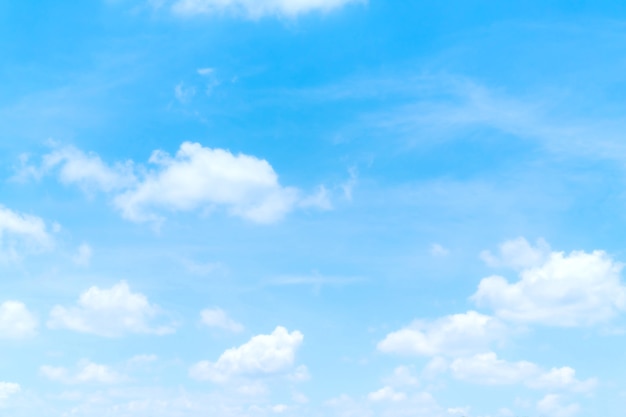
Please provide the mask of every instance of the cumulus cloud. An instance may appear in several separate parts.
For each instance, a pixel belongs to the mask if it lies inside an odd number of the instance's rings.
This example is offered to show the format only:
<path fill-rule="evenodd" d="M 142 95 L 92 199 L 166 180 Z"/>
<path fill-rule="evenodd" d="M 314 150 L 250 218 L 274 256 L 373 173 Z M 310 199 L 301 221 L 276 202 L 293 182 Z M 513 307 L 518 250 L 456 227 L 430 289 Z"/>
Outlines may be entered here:
<path fill-rule="evenodd" d="M 147 333 L 161 335 L 174 332 L 173 326 L 168 325 L 154 326 L 150 323 L 160 312 L 158 306 L 150 304 L 146 296 L 140 293 L 133 293 L 126 282 L 122 281 L 109 289 L 101 289 L 95 285 L 80 295 L 76 306 L 66 307 L 58 305 L 53 307 L 49 316 L 48 327 L 54 329 L 66 329 L 108 337 L 118 337 L 128 333 Z"/>
<path fill-rule="evenodd" d="M 459 355 L 483 351 L 491 342 L 502 340 L 508 332 L 505 326 L 498 320 L 492 317 L 478 313 L 473 310 L 466 313 L 451 315 L 429 322 L 419 320 L 404 328 L 389 334 L 377 346 L 380 351 L 387 353 L 428 356 L 443 355 Z"/>
<path fill-rule="evenodd" d="M 45 365 L 40 367 L 40 373 L 50 380 L 66 384 L 77 384 L 92 383 L 113 384 L 121 382 L 126 379 L 124 376 L 116 372 L 109 367 L 104 365 L 98 364 L 88 361 L 80 361 L 76 370 L 72 372 L 66 368 L 62 367 L 56 367 Z"/>
<path fill-rule="evenodd" d="M 626 288 L 621 282 L 621 272 L 623 265 L 615 261 L 604 251 L 597 250 L 590 253 L 575 250 L 568 255 L 562 252 L 551 252 L 540 257 L 533 256 L 523 256 L 524 261 L 514 263 L 522 268 L 517 282 L 509 283 L 504 277 L 495 275 L 485 278 L 480 282 L 477 292 L 471 297 L 478 305 L 492 308 L 498 317 L 510 321 L 568 327 L 590 325 L 607 321 L 626 308 Z M 521 247 L 526 245 L 518 240 L 513 246 Z M 536 253 L 532 247 L 529 252 L 525 247 L 524 253 Z"/>
<path fill-rule="evenodd" d="M 209 327 L 215 327 L 223 329 L 234 333 L 238 333 L 244 330 L 243 325 L 235 321 L 228 316 L 226 312 L 218 308 L 211 309 L 205 309 L 201 311 L 201 320 L 203 324 Z"/>
<path fill-rule="evenodd" d="M 559 389 L 577 392 L 587 392 L 596 387 L 597 381 L 593 378 L 583 381 L 578 380 L 575 376 L 575 370 L 569 367 L 556 368 L 546 371 L 534 363 L 526 361 L 510 362 L 498 358 L 494 352 L 488 352 L 469 357 L 455 359 L 450 365 L 450 370 L 455 378 L 485 385 L 504 385 L 523 384 L 529 388 L 551 390 Z"/>
<path fill-rule="evenodd" d="M 186 16 L 219 14 L 226 13 L 243 16 L 249 19 L 258 19 L 268 16 L 294 18 L 300 15 L 312 12 L 328 12 L 350 3 L 365 3 L 367 0 L 177 0 L 172 4 L 172 9 L 176 14 Z"/>
<path fill-rule="evenodd" d="M 190 376 L 199 380 L 208 380 L 219 383 L 225 382 L 233 377 L 242 376 L 256 376 L 277 374 L 286 372 L 293 366 L 296 351 L 303 341 L 303 335 L 298 331 L 289 332 L 284 327 L 278 326 L 271 334 L 254 336 L 246 343 L 240 346 L 226 350 L 216 362 L 202 361 L 192 366 L 190 370 Z"/>
<path fill-rule="evenodd" d="M 24 253 L 33 252 L 38 252 L 50 249 L 53 244 L 53 240 L 47 229 L 45 222 L 40 218 L 35 216 L 16 212 L 0 205 L 0 261 L 16 261 L 21 259 Z"/>
<path fill-rule="evenodd" d="M 121 211 L 125 218 L 136 221 L 156 220 L 153 209 L 163 209 L 171 211 L 186 211 L 217 206 L 225 207 L 230 214 L 261 223 L 268 223 L 278 220 L 293 209 L 300 197 L 297 189 L 290 187 L 282 187 L 278 181 L 278 176 L 267 161 L 243 154 L 235 155 L 226 150 L 206 148 L 197 143 L 184 142 L 174 157 L 162 151 L 155 151 L 149 161 L 157 166 L 158 170 L 151 173 L 135 187 L 117 196 L 113 202 Z"/>
<path fill-rule="evenodd" d="M 19 339 L 34 336 L 38 325 L 37 320 L 33 314 L 29 311 L 23 303 L 16 301 L 6 301 L 0 305 L 0 338 Z"/>
<path fill-rule="evenodd" d="M 266 160 L 243 154 L 234 154 L 227 150 L 204 147 L 198 143 L 184 142 L 174 156 L 160 150 L 154 151 L 149 159 L 150 167 L 145 167 L 130 161 L 110 165 L 103 162 L 97 154 L 87 153 L 73 147 L 58 147 L 42 158 L 41 166 L 29 165 L 25 158 L 18 178 L 36 177 L 56 173 L 60 181 L 67 185 L 76 185 L 88 193 L 99 191 L 107 193 L 112 197 L 112 204 L 126 219 L 137 222 L 162 222 L 164 212 L 177 212 L 198 211 L 208 213 L 218 209 L 226 211 L 230 215 L 240 217 L 256 223 L 273 223 L 295 209 L 313 208 L 328 210 L 332 208 L 328 192 L 324 186 L 319 186 L 316 192 L 308 195 L 293 187 L 282 186 L 275 171 Z M 2 227 L 2 212 L 0 212 L 0 232 Z"/>

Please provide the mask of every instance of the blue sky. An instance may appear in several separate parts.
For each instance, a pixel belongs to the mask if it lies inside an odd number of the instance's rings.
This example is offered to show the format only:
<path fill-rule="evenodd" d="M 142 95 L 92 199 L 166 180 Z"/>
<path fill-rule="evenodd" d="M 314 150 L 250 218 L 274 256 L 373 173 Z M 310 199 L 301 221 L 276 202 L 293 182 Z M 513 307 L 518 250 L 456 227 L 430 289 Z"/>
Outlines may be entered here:
<path fill-rule="evenodd" d="M 613 1 L 535 1 L 233 0 L 104 0 L 64 2 L 44 1 L 0 2 L 0 414 L 8 416 L 301 417 L 520 417 L 621 416 L 626 402 L 626 380 L 620 366 L 624 361 L 626 286 L 623 281 L 625 206 L 626 5 Z"/>

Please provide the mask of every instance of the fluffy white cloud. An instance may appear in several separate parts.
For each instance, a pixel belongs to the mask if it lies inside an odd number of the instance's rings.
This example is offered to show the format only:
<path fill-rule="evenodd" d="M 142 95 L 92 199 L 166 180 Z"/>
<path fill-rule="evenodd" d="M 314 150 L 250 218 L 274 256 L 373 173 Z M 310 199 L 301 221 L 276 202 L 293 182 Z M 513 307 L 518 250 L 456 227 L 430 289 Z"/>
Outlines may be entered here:
<path fill-rule="evenodd" d="M 97 286 L 93 286 L 80 295 L 77 305 L 72 307 L 54 306 L 50 313 L 48 327 L 54 329 L 64 328 L 80 332 L 93 334 L 108 337 L 116 337 L 128 333 L 149 333 L 161 335 L 174 332 L 173 326 L 152 326 L 149 322 L 159 314 L 159 308 L 149 303 L 145 295 L 131 292 L 127 283 L 123 281 L 108 289 L 101 289 Z"/>
<path fill-rule="evenodd" d="M 0 205 L 0 261 L 15 261 L 21 259 L 24 252 L 36 252 L 52 248 L 53 240 L 47 229 L 45 222 L 41 218 L 31 215 L 18 213 Z"/>
<path fill-rule="evenodd" d="M 490 251 L 484 250 L 480 255 L 487 265 L 494 267 L 508 267 L 516 269 L 531 268 L 542 264 L 548 257 L 550 253 L 550 247 L 546 241 L 538 238 L 536 246 L 532 246 L 525 238 L 520 237 L 515 239 L 503 242 L 499 247 L 499 255 L 493 255 Z"/>
<path fill-rule="evenodd" d="M 295 187 L 284 187 L 279 183 L 277 174 L 267 161 L 250 155 L 232 154 L 229 150 L 208 148 L 196 143 L 184 142 L 174 156 L 159 150 L 153 152 L 149 160 L 152 169 L 142 166 L 137 166 L 131 161 L 109 165 L 103 162 L 98 155 L 85 153 L 73 147 L 58 148 L 44 156 L 40 167 L 30 166 L 27 159 L 18 177 L 37 177 L 57 171 L 61 183 L 77 185 L 87 192 L 101 191 L 109 193 L 113 199 L 113 205 L 126 219 L 139 222 L 148 221 L 161 222 L 163 211 L 175 212 L 201 210 L 206 213 L 216 209 L 222 209 L 232 216 L 238 216 L 257 223 L 269 223 L 277 221 L 296 208 L 316 208 L 329 211 L 332 207 L 326 188 L 321 186 L 312 195 L 305 195 Z M 0 212 L 0 232 L 2 229 L 2 212 Z"/>
<path fill-rule="evenodd" d="M 406 399 L 407 397 L 406 393 L 402 392 L 396 392 L 392 387 L 386 386 L 377 391 L 369 393 L 367 398 L 371 401 L 401 401 Z"/>
<path fill-rule="evenodd" d="M 294 18 L 300 15 L 316 11 L 327 12 L 345 5 L 349 3 L 365 3 L 367 0 L 176 0 L 172 7 L 173 11 L 178 14 L 188 16 L 192 15 L 230 13 L 238 15 L 242 15 L 250 19 L 258 19 L 267 16 L 272 16 Z"/>
<path fill-rule="evenodd" d="M 296 351 L 303 341 L 303 335 L 298 331 L 289 332 L 283 327 L 279 326 L 270 335 L 258 335 L 239 347 L 228 349 L 220 356 L 216 362 L 202 361 L 192 366 L 190 370 L 190 376 L 199 380 L 209 380 L 215 382 L 225 382 L 235 376 L 250 376 L 275 374 L 284 372 L 293 366 Z"/>
<path fill-rule="evenodd" d="M 187 211 L 218 206 L 225 207 L 230 214 L 242 217 L 255 222 L 266 223 L 276 221 L 293 209 L 300 197 L 297 188 L 283 187 L 278 183 L 278 176 L 267 161 L 251 156 L 241 154 L 235 155 L 226 150 L 206 148 L 197 143 L 184 142 L 174 157 L 162 151 L 155 151 L 149 160 L 160 169 L 151 173 L 134 188 L 115 197 L 114 203 L 126 218 L 136 221 L 155 220 L 159 218 L 152 211 L 159 208 L 174 211 Z"/>
<path fill-rule="evenodd" d="M 490 352 L 468 357 L 455 359 L 450 365 L 450 370 L 455 378 L 485 385 L 502 385 L 523 384 L 531 388 L 538 389 L 553 390 L 558 389 L 579 392 L 587 392 L 595 388 L 597 381 L 593 378 L 583 381 L 576 379 L 575 370 L 569 367 L 555 368 L 545 371 L 535 364 L 527 361 L 511 362 L 499 359 L 495 353 Z"/>
<path fill-rule="evenodd" d="M 380 351 L 387 353 L 430 356 L 441 355 L 450 355 L 454 356 L 482 351 L 492 342 L 503 339 L 507 332 L 505 326 L 496 319 L 470 310 L 468 313 L 451 315 L 429 322 L 417 320 L 409 326 L 389 334 L 377 346 Z"/>
<path fill-rule="evenodd" d="M 205 309 L 201 311 L 201 319 L 203 324 L 209 327 L 215 327 L 230 331 L 236 333 L 243 331 L 244 327 L 239 323 L 230 318 L 224 311 L 218 308 L 214 308 L 212 309 Z"/>
<path fill-rule="evenodd" d="M 571 417 L 579 413 L 580 409 L 580 405 L 573 403 L 575 404 L 563 405 L 561 402 L 561 396 L 553 394 L 548 394 L 542 399 L 538 402 L 537 406 L 537 410 L 544 415 L 548 417 Z"/>
<path fill-rule="evenodd" d="M 500 276 L 491 276 L 483 279 L 472 298 L 478 305 L 493 308 L 498 317 L 511 321 L 558 326 L 569 326 L 590 325 L 609 320 L 619 311 L 626 309 L 626 288 L 620 283 L 622 264 L 616 262 L 604 252 L 598 250 L 590 253 L 582 251 L 574 251 L 567 255 L 562 252 L 552 252 L 540 260 L 535 257 L 525 258 L 529 262 L 517 262 L 518 266 L 526 265 L 519 273 L 520 280 L 512 284 Z M 530 267 L 530 259 L 537 264 Z"/>
<path fill-rule="evenodd" d="M 46 377 L 51 380 L 67 384 L 99 383 L 108 384 L 118 383 L 124 381 L 125 377 L 116 372 L 109 367 L 104 365 L 93 363 L 89 361 L 83 361 L 78 364 L 76 371 L 74 373 L 63 367 L 56 367 L 45 365 L 40 367 L 40 372 Z"/>
<path fill-rule="evenodd" d="M 33 314 L 29 311 L 23 303 L 15 301 L 6 301 L 0 305 L 0 338 L 5 338 L 16 339 L 34 336 L 38 325 L 37 320 Z"/>
<path fill-rule="evenodd" d="M 0 404 L 11 396 L 20 392 L 21 388 L 19 384 L 15 383 L 4 382 L 0 382 Z"/>

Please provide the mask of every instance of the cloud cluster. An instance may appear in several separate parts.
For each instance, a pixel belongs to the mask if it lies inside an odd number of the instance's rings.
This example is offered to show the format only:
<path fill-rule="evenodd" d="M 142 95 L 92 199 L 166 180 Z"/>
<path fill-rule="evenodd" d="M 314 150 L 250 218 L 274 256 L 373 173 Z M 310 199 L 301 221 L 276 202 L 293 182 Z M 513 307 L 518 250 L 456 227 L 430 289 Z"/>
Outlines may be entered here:
<path fill-rule="evenodd" d="M 298 331 L 289 332 L 284 327 L 278 326 L 271 334 L 254 336 L 246 343 L 240 346 L 226 350 L 215 362 L 201 361 L 192 366 L 189 373 L 191 377 L 200 380 L 207 380 L 219 383 L 226 382 L 234 377 L 244 376 L 253 376 L 279 374 L 288 371 L 294 364 L 296 352 L 303 340 L 303 334 Z"/>
<path fill-rule="evenodd" d="M 495 275 L 482 279 L 475 294 L 469 298 L 479 306 L 492 308 L 494 315 L 490 316 L 473 311 L 447 316 L 431 321 L 417 320 L 408 326 L 388 334 L 377 345 L 378 350 L 385 353 L 427 356 L 434 357 L 424 370 L 424 375 L 430 376 L 448 371 L 457 379 L 485 385 L 503 385 L 520 384 L 532 389 L 547 390 L 561 390 L 580 393 L 592 391 L 597 385 L 597 379 L 578 380 L 574 369 L 567 366 L 546 370 L 534 363 L 526 361 L 510 362 L 499 358 L 491 349 L 493 342 L 505 342 L 519 323 L 569 327 L 593 325 L 606 322 L 626 308 L 626 288 L 621 281 L 622 264 L 614 261 L 605 251 L 574 251 L 569 254 L 552 251 L 546 242 L 540 238 L 534 246 L 522 237 L 502 243 L 496 255 L 484 250 L 480 257 L 491 267 L 512 269 L 520 276 L 517 282 L 509 283 L 505 278 Z M 576 405 L 560 407 L 556 397 L 546 397 L 538 407 L 541 411 L 550 409 L 552 415 L 566 415 L 576 409 Z M 389 387 L 371 394 L 372 399 L 401 400 L 401 393 Z"/>
<path fill-rule="evenodd" d="M 113 205 L 126 219 L 137 222 L 162 222 L 164 212 L 178 212 L 201 211 L 207 213 L 216 209 L 224 210 L 230 215 L 240 217 L 256 223 L 271 223 L 279 220 L 296 208 L 314 207 L 324 210 L 331 209 L 331 204 L 325 188 L 320 186 L 315 194 L 306 195 L 294 187 L 284 187 L 279 183 L 278 176 L 270 164 L 265 160 L 245 154 L 234 154 L 227 150 L 204 147 L 200 143 L 183 142 L 174 156 L 162 151 L 154 151 L 149 159 L 150 167 L 144 167 L 129 161 L 108 166 L 96 154 L 86 154 L 72 147 L 59 148 L 44 156 L 41 167 L 25 165 L 22 170 L 21 177 L 29 176 L 40 177 L 45 174 L 57 172 L 60 182 L 69 185 L 76 185 L 88 193 L 99 191 L 111 193 Z"/>
<path fill-rule="evenodd" d="M 267 16 L 292 18 L 315 11 L 326 12 L 342 7 L 350 3 L 365 3 L 367 0 L 176 0 L 172 6 L 173 12 L 179 15 L 186 16 L 220 14 L 225 13 L 237 15 L 256 20 Z"/>
<path fill-rule="evenodd" d="M 561 252 L 547 252 L 541 247 L 533 248 L 524 240 L 516 240 L 513 246 L 518 247 L 509 258 L 509 265 L 515 259 L 514 265 L 520 268 L 519 281 L 510 284 L 504 277 L 496 275 L 485 278 L 480 282 L 477 292 L 470 298 L 479 305 L 493 309 L 497 316 L 507 321 L 569 327 L 590 325 L 605 322 L 626 308 L 626 288 L 621 281 L 622 264 L 614 261 L 607 253 L 597 250 L 590 253 L 582 251 L 574 251 L 569 254 Z"/>
<path fill-rule="evenodd" d="M 174 328 L 170 325 L 155 326 L 150 323 L 160 312 L 158 306 L 150 304 L 146 296 L 140 293 L 133 293 L 126 282 L 122 281 L 109 289 L 101 289 L 95 285 L 80 295 L 76 306 L 66 307 L 59 305 L 53 307 L 49 316 L 48 327 L 54 329 L 65 329 L 107 337 L 117 337 L 130 333 L 144 333 L 161 335 L 174 332 Z"/>

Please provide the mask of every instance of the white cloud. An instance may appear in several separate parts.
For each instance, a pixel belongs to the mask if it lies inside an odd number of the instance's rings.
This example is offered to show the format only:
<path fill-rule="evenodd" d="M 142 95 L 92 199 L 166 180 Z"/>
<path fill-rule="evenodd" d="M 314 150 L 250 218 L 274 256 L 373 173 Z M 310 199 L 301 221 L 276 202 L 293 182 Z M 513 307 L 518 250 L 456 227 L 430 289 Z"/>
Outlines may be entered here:
<path fill-rule="evenodd" d="M 153 151 L 149 161 L 153 169 L 135 165 L 132 161 L 110 165 L 105 164 L 98 155 L 85 153 L 73 147 L 57 148 L 43 157 L 41 167 L 28 166 L 26 159 L 18 177 L 39 177 L 57 170 L 60 181 L 65 184 L 76 184 L 86 192 L 105 191 L 113 197 L 112 205 L 127 219 L 138 222 L 152 221 L 157 223 L 163 220 L 162 211 L 179 212 L 199 210 L 206 214 L 216 209 L 223 209 L 230 215 L 240 217 L 256 223 L 271 223 L 279 220 L 296 208 L 316 208 L 329 211 L 332 207 L 326 188 L 321 185 L 312 195 L 306 195 L 294 187 L 283 187 L 278 180 L 278 176 L 270 164 L 265 160 L 241 153 L 236 155 L 227 150 L 206 148 L 197 143 L 183 142 L 174 157 L 161 150 Z M 0 211 L 0 232 L 2 229 L 2 218 L 4 213 Z"/>
<path fill-rule="evenodd" d="M 93 286 L 80 295 L 77 306 L 71 307 L 56 306 L 51 310 L 48 322 L 48 327 L 54 329 L 66 329 L 108 337 L 116 337 L 128 333 L 148 333 L 161 335 L 174 332 L 172 326 L 153 326 L 149 323 L 159 312 L 159 308 L 149 303 L 148 299 L 142 293 L 132 293 L 127 283 L 123 281 L 108 289 L 101 289 L 97 286 Z"/>
<path fill-rule="evenodd" d="M 491 276 L 483 279 L 480 283 L 477 291 L 471 298 L 480 306 L 486 306 L 494 309 L 497 316 L 503 319 L 520 322 L 569 327 L 584 325 L 591 325 L 609 320 L 618 312 L 626 309 L 626 288 L 622 284 L 620 279 L 622 264 L 616 262 L 602 250 L 589 253 L 582 251 L 574 251 L 567 255 L 562 252 L 552 252 L 540 263 L 535 266 L 522 269 L 519 273 L 520 280 L 512 284 L 500 276 Z"/>
<path fill-rule="evenodd" d="M 78 248 L 77 252 L 72 259 L 75 264 L 81 266 L 89 266 L 93 253 L 91 246 L 83 242 Z"/>
<path fill-rule="evenodd" d="M 20 392 L 21 391 L 21 387 L 19 384 L 15 383 L 4 382 L 0 382 L 0 404 L 11 396 Z"/>
<path fill-rule="evenodd" d="M 258 335 L 239 347 L 228 349 L 220 356 L 216 362 L 202 361 L 192 366 L 190 370 L 190 376 L 199 380 L 209 380 L 215 382 L 225 382 L 235 376 L 252 376 L 278 374 L 287 371 L 294 363 L 296 351 L 303 340 L 303 335 L 298 331 L 289 332 L 283 327 L 279 326 L 270 335 Z"/>
<path fill-rule="evenodd" d="M 126 378 L 105 365 L 98 364 L 88 361 L 80 361 L 74 373 L 63 367 L 55 367 L 46 365 L 40 366 L 40 372 L 47 378 L 53 381 L 60 382 L 64 384 L 78 384 L 91 383 L 114 384 L 124 381 Z"/>
<path fill-rule="evenodd" d="M 134 175 L 132 162 L 118 163 L 112 166 L 105 164 L 98 155 L 91 153 L 87 154 L 73 146 L 59 147 L 44 156 L 40 167 L 23 166 L 22 173 L 18 173 L 18 177 L 25 177 L 24 172 L 38 178 L 57 169 L 59 179 L 64 185 L 78 185 L 84 192 L 105 191 L 112 191 L 125 188 L 133 184 L 136 180 Z"/>
<path fill-rule="evenodd" d="M 230 331 L 236 333 L 243 331 L 244 327 L 239 323 L 230 318 L 224 311 L 218 308 L 214 308 L 212 309 L 205 309 L 201 311 L 201 319 L 203 324 L 209 327 L 215 327 Z"/>
<path fill-rule="evenodd" d="M 561 405 L 561 396 L 553 394 L 548 394 L 542 399 L 538 402 L 537 406 L 537 410 L 541 413 L 547 417 L 571 417 L 579 413 L 581 407 L 577 404 Z"/>
<path fill-rule="evenodd" d="M 322 12 L 328 12 L 350 3 L 365 3 L 367 0 L 178 0 L 173 3 L 172 9 L 176 14 L 188 16 L 226 13 L 245 16 L 250 19 L 259 19 L 266 16 L 274 16 L 279 17 L 294 18 L 299 15 L 317 11 Z"/>
<path fill-rule="evenodd" d="M 20 260 L 25 252 L 37 252 L 51 248 L 53 244 L 52 236 L 48 232 L 45 222 L 41 218 L 31 215 L 18 213 L 0 205 L 0 261 L 16 261 Z"/>
<path fill-rule="evenodd" d="M 515 239 L 503 242 L 499 247 L 499 256 L 494 255 L 489 251 L 483 251 L 480 255 L 483 260 L 488 265 L 492 267 L 510 267 L 516 269 L 521 269 L 535 267 L 540 265 L 550 256 L 550 247 L 544 239 L 538 239 L 534 248 L 523 236 Z"/>
<path fill-rule="evenodd" d="M 406 399 L 407 397 L 406 393 L 402 392 L 397 392 L 391 387 L 387 386 L 382 388 L 377 391 L 369 393 L 367 398 L 371 401 L 401 401 Z"/>
<path fill-rule="evenodd" d="M 135 221 L 159 220 L 159 217 L 153 212 L 156 208 L 172 211 L 189 211 L 201 208 L 225 207 L 231 215 L 242 217 L 256 223 L 270 223 L 278 220 L 293 209 L 299 203 L 309 201 L 301 198 L 299 190 L 292 187 L 282 187 L 278 181 L 278 176 L 267 161 L 252 156 L 241 154 L 235 155 L 226 150 L 206 148 L 197 143 L 184 142 L 174 157 L 162 151 L 155 151 L 149 161 L 159 167 L 157 171 L 149 173 L 146 178 L 135 187 L 117 196 L 114 201 L 115 206 L 119 208 L 125 218 Z"/>
<path fill-rule="evenodd" d="M 558 389 L 576 392 L 589 392 L 597 385 L 597 381 L 593 378 L 583 381 L 576 379 L 575 370 L 569 367 L 553 368 L 547 372 L 537 365 L 529 361 L 510 362 L 498 359 L 496 353 L 488 352 L 469 357 L 455 359 L 450 365 L 450 370 L 455 378 L 479 384 L 492 385 L 504 385 L 523 384 L 530 388 L 546 390 L 554 390 Z"/>
<path fill-rule="evenodd" d="M 6 301 L 0 305 L 0 338 L 18 339 L 28 337 L 34 336 L 38 325 L 37 320 L 33 314 L 29 311 L 23 303 L 15 301 Z"/>
<path fill-rule="evenodd" d="M 431 322 L 421 321 L 415 321 L 409 326 L 389 334 L 378 345 L 378 349 L 383 352 L 410 355 L 434 356 L 439 355 L 457 355 L 482 351 L 492 342 L 502 340 L 508 331 L 497 319 L 472 311 L 462 314 L 449 315 Z"/>

